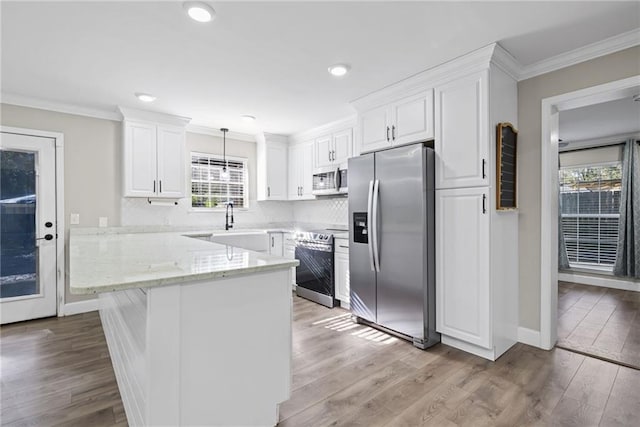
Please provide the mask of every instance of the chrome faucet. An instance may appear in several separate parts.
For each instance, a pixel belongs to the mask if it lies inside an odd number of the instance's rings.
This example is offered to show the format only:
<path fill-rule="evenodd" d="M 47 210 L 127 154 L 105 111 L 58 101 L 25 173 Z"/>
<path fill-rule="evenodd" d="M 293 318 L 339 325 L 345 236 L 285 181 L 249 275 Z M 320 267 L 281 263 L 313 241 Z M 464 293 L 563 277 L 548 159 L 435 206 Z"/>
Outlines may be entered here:
<path fill-rule="evenodd" d="M 229 230 L 229 229 L 233 228 L 234 221 L 233 212 L 233 202 L 227 202 L 226 204 L 225 225 L 225 230 Z M 229 215 L 229 210 L 231 213 L 231 215 Z M 229 221 L 230 218 L 230 223 Z"/>

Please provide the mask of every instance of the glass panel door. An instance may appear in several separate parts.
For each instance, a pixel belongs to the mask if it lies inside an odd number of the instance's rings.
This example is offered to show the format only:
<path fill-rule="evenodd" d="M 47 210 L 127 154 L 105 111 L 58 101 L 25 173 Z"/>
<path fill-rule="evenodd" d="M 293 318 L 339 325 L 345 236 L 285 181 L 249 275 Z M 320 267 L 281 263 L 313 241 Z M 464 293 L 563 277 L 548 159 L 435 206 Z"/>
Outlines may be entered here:
<path fill-rule="evenodd" d="M 0 323 L 8 323 L 55 315 L 57 298 L 56 259 L 56 243 L 57 239 L 56 208 L 55 139 L 7 132 L 3 130 L 0 137 Z"/>

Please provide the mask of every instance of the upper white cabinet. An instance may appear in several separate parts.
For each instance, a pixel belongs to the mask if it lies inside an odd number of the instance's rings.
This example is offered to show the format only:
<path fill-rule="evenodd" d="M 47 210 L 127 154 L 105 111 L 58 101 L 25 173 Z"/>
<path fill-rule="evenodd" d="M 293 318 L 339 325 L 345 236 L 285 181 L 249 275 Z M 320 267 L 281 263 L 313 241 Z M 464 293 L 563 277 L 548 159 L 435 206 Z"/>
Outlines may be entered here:
<path fill-rule="evenodd" d="M 348 161 L 346 160 L 353 155 L 353 130 L 349 128 L 316 138 L 315 143 L 315 149 L 316 167 L 320 167 L 337 166 Z"/>
<path fill-rule="evenodd" d="M 289 168 L 288 181 L 288 200 L 306 200 L 315 198 L 312 194 L 313 167 L 314 149 L 314 141 L 289 146 L 288 151 L 288 164 Z"/>
<path fill-rule="evenodd" d="M 489 83 L 489 70 L 484 70 L 436 87 L 436 126 L 435 150 L 437 154 L 436 171 L 436 188 L 453 188 L 483 186 L 489 185 L 489 138 L 487 129 L 489 113 L 488 89 Z"/>
<path fill-rule="evenodd" d="M 176 199 L 185 197 L 185 127 L 180 127 L 125 120 L 123 125 L 124 133 L 124 197 L 135 197 L 170 198 Z"/>
<path fill-rule="evenodd" d="M 287 174 L 288 170 L 287 163 L 288 148 L 285 137 L 267 134 L 258 134 L 256 138 L 257 146 L 257 201 L 270 200 L 287 200 Z"/>
<path fill-rule="evenodd" d="M 434 121 L 433 90 L 429 89 L 409 96 L 402 97 L 384 105 L 363 111 L 359 116 L 358 123 L 360 153 L 382 149 L 398 145 L 433 139 L 434 135 Z"/>
<path fill-rule="evenodd" d="M 186 192 L 185 171 L 186 133 L 185 129 L 190 120 L 189 118 L 174 116 L 142 110 L 118 107 L 123 119 L 123 196 L 129 197 L 165 198 L 176 199 L 185 197 Z"/>

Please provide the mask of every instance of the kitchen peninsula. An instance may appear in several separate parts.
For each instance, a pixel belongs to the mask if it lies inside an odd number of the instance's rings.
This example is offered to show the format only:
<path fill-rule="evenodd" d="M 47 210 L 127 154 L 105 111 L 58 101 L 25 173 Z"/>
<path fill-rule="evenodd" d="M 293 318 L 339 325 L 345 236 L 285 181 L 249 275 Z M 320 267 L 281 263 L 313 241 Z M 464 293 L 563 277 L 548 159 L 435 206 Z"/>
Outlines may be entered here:
<path fill-rule="evenodd" d="M 111 229 L 72 229 L 70 235 L 70 289 L 75 294 L 99 293 L 100 315 L 129 425 L 276 425 L 278 418 L 278 404 L 289 398 L 291 375 L 291 318 L 292 314 L 291 269 L 299 262 L 204 240 L 207 233 L 145 232 Z"/>

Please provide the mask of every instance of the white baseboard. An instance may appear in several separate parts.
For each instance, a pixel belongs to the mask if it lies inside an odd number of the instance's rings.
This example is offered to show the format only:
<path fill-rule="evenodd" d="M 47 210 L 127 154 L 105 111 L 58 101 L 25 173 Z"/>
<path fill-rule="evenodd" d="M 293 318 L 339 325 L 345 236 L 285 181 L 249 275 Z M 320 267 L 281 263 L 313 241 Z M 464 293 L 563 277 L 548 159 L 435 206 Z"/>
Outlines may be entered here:
<path fill-rule="evenodd" d="M 534 330 L 528 328 L 522 327 L 518 327 L 518 342 L 536 347 L 541 348 L 540 343 L 540 331 Z"/>
<path fill-rule="evenodd" d="M 621 279 L 614 276 L 609 277 L 607 276 L 600 276 L 569 272 L 558 272 L 558 280 L 594 286 L 605 287 L 615 289 L 640 292 L 640 282 Z"/>
<path fill-rule="evenodd" d="M 99 307 L 99 299 L 97 298 L 87 300 L 64 304 L 62 316 L 67 316 L 95 311 L 97 311 Z"/>

